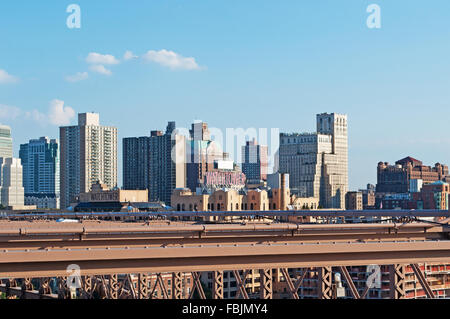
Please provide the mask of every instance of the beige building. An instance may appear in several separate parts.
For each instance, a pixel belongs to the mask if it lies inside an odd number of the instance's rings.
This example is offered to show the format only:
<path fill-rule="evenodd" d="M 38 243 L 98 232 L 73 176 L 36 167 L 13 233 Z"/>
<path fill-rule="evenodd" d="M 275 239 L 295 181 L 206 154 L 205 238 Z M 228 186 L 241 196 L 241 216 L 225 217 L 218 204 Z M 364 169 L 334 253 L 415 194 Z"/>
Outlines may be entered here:
<path fill-rule="evenodd" d="M 78 126 L 60 127 L 60 176 L 61 208 L 67 208 L 78 194 L 88 192 L 92 184 L 100 181 L 111 188 L 117 187 L 117 128 L 109 126 L 101 126 L 99 122 L 99 114 L 95 113 L 83 113 L 78 115 Z"/>
<path fill-rule="evenodd" d="M 128 211 L 130 206 L 138 208 L 145 208 L 144 206 L 135 204 L 148 204 L 148 190 L 122 190 L 118 188 L 111 189 L 105 184 L 104 184 L 98 182 L 93 184 L 89 192 L 81 193 L 77 198 L 77 203 L 71 203 L 75 208 L 75 210 L 80 211 L 88 210 L 95 211 L 109 210 L 114 211 Z"/>
<path fill-rule="evenodd" d="M 0 158 L 0 197 L 2 206 L 6 207 L 10 207 L 14 209 L 16 207 L 24 208 L 24 198 L 23 175 L 23 170 L 20 158 Z"/>
<path fill-rule="evenodd" d="M 347 116 L 333 113 L 332 114 L 324 113 L 317 115 L 317 132 L 313 133 L 306 133 L 280 134 L 280 145 L 278 158 L 279 164 L 279 171 L 290 175 L 290 182 L 289 187 L 293 193 L 300 197 L 314 197 L 319 199 L 320 206 L 324 208 L 345 208 L 345 195 L 348 189 L 348 149 Z"/>
<path fill-rule="evenodd" d="M 11 128 L 8 126 L 4 125 L 0 125 L 0 158 L 12 158 L 13 156 L 13 143 L 11 135 Z"/>
<path fill-rule="evenodd" d="M 79 194 L 79 202 L 107 202 L 111 201 L 128 202 L 148 202 L 148 190 L 131 190 L 111 189 L 105 184 L 97 182 L 92 185 L 90 192 Z"/>
<path fill-rule="evenodd" d="M 362 192 L 348 192 L 346 195 L 346 209 L 349 210 L 363 210 L 363 196 Z"/>
<path fill-rule="evenodd" d="M 222 190 L 217 190 L 210 194 L 199 194 L 193 193 L 190 189 L 184 188 L 182 189 L 174 189 L 171 200 L 173 209 L 179 211 L 235 211 L 258 210 L 269 210 L 270 201 L 268 191 L 256 189 L 244 191 L 240 191 L 232 189 Z"/>

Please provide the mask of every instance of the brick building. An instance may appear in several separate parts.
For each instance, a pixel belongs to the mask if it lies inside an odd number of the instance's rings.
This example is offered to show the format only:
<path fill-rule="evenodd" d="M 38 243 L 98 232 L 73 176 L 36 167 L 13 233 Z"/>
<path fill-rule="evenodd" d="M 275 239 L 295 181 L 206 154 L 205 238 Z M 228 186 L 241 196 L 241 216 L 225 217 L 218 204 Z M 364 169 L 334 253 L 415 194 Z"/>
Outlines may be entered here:
<path fill-rule="evenodd" d="M 376 193 L 407 193 L 410 189 L 410 180 L 417 179 L 423 180 L 423 185 L 446 179 L 448 175 L 448 166 L 438 163 L 436 163 L 434 167 L 426 166 L 420 161 L 411 157 L 407 157 L 396 162 L 395 165 L 390 165 L 386 162 L 379 162 L 377 169 L 377 178 Z"/>

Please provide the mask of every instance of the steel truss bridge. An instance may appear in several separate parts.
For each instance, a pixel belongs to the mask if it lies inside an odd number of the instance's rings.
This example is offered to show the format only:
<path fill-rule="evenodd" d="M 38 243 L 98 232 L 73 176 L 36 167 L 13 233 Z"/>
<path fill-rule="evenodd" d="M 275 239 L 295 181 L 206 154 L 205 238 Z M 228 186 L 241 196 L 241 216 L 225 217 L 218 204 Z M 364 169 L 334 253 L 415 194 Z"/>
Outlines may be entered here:
<path fill-rule="evenodd" d="M 435 296 L 418 264 L 425 263 L 450 263 L 450 231 L 448 211 L 359 211 L 356 216 L 376 216 L 392 217 L 393 221 L 381 223 L 329 224 L 302 224 L 286 222 L 252 220 L 214 224 L 194 221 L 154 220 L 127 222 L 119 222 L 100 220 L 84 220 L 88 213 L 77 213 L 78 222 L 57 223 L 54 218 L 73 218 L 75 213 L 58 213 L 36 216 L 13 215 L 0 221 L 0 264 L 1 292 L 23 298 L 70 298 L 70 291 L 67 286 L 68 266 L 74 263 L 80 267 L 81 288 L 77 290 L 82 299 L 97 296 L 108 298 L 152 298 L 153 292 L 159 288 L 165 298 L 169 298 L 168 288 L 172 290 L 171 299 L 181 299 L 181 277 L 188 272 L 193 280 L 193 287 L 188 297 L 206 298 L 205 292 L 200 282 L 200 272 L 212 272 L 212 298 L 223 299 L 223 271 L 231 271 L 236 279 L 238 292 L 236 298 L 250 298 L 244 286 L 250 270 L 258 270 L 260 275 L 260 298 L 268 299 L 273 297 L 273 271 L 280 272 L 284 276 L 286 286 L 291 298 L 299 299 L 298 291 L 309 271 L 317 271 L 320 297 L 326 299 L 333 298 L 333 267 L 337 267 L 353 297 L 357 299 L 367 297 L 368 288 L 360 295 L 348 271 L 347 266 L 378 265 L 390 265 L 390 290 L 392 298 L 405 298 L 405 266 L 410 265 L 427 296 L 431 298 Z M 284 216 L 282 212 L 212 212 L 218 216 Z M 300 216 L 319 214 L 326 217 L 351 216 L 349 211 L 327 212 L 283 212 Z M 438 222 L 420 221 L 420 217 L 441 217 Z M 186 217 L 189 212 L 172 212 L 171 218 Z M 170 288 L 161 277 L 171 275 Z M 133 284 L 131 274 L 137 274 L 137 284 Z M 153 288 L 149 284 L 150 277 L 155 278 Z M 52 280 L 57 286 L 56 293 L 51 287 Z M 290 270 L 302 268 L 300 272 Z M 202 215 L 206 213 L 191 212 Z"/>

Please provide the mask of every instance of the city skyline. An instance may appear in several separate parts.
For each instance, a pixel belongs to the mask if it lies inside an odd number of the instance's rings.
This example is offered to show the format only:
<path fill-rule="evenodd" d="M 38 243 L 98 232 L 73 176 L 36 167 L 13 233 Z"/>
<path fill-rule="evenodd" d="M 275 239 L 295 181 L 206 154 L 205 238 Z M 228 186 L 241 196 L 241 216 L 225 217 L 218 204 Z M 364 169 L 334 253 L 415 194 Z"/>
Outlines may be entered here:
<path fill-rule="evenodd" d="M 382 29 L 369 29 L 366 25 L 368 1 L 337 3 L 329 0 L 311 4 L 288 0 L 282 4 L 266 1 L 239 3 L 189 3 L 181 1 L 142 3 L 130 8 L 124 0 L 113 3 L 77 1 L 81 9 L 81 29 L 69 29 L 66 25 L 68 3 L 49 1 L 45 3 L 26 3 L 27 11 L 20 10 L 26 2 L 1 3 L 0 8 L 0 30 L 6 30 L 0 49 L 0 123 L 11 126 L 14 140 L 14 156 L 18 157 L 19 145 L 39 136 L 58 138 L 58 125 L 73 125 L 76 121 L 75 114 L 92 111 L 100 113 L 105 124 L 118 127 L 120 142 L 123 137 L 148 135 L 152 129 L 163 128 L 167 120 L 176 121 L 178 126 L 188 128 L 194 119 L 202 119 L 211 127 L 278 128 L 283 132 L 314 132 L 313 114 L 328 112 L 347 114 L 349 122 L 349 189 L 356 190 L 376 181 L 376 164 L 380 161 L 393 161 L 410 155 L 429 164 L 450 162 L 450 140 L 445 133 L 450 96 L 448 90 L 450 67 L 447 57 L 450 52 L 450 44 L 440 39 L 448 37 L 447 16 L 448 1 L 436 1 L 428 5 L 418 1 L 403 1 L 389 2 L 380 0 Z M 119 141 L 119 185 L 122 185 L 122 145 Z"/>

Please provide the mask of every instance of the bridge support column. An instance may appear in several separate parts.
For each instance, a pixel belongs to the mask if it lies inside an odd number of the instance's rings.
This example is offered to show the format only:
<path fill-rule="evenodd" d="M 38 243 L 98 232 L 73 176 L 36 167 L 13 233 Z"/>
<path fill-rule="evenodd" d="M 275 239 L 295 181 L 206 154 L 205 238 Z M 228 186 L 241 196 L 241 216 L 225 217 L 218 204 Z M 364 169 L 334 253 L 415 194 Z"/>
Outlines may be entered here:
<path fill-rule="evenodd" d="M 109 297 L 112 299 L 118 299 L 119 286 L 118 279 L 118 275 L 116 274 L 113 274 L 109 275 L 109 283 L 108 287 L 109 291 Z"/>
<path fill-rule="evenodd" d="M 182 282 L 182 273 L 180 272 L 175 272 L 173 273 L 172 274 L 172 299 L 183 299 Z"/>
<path fill-rule="evenodd" d="M 50 282 L 50 278 L 46 277 L 42 278 L 41 277 L 40 284 L 39 292 L 41 296 L 47 294 L 51 294 Z"/>
<path fill-rule="evenodd" d="M 396 264 L 394 265 L 390 265 L 389 267 L 390 279 L 390 298 L 393 299 L 404 299 L 406 294 L 405 291 L 405 269 L 404 265 Z"/>
<path fill-rule="evenodd" d="M 272 269 L 260 269 L 260 298 L 263 299 L 272 299 L 273 297 L 272 282 Z"/>
<path fill-rule="evenodd" d="M 21 299 L 25 299 L 26 297 L 26 291 L 28 291 L 33 290 L 33 286 L 32 283 L 31 278 L 24 278 L 22 283 L 21 290 Z"/>
<path fill-rule="evenodd" d="M 333 294 L 332 291 L 332 267 L 319 267 L 318 270 L 318 287 L 319 299 L 332 299 Z"/>
<path fill-rule="evenodd" d="M 92 299 L 93 297 L 93 290 L 94 290 L 92 278 L 91 276 L 84 276 L 82 280 L 82 287 L 83 291 L 82 292 L 82 298 L 87 299 Z"/>
<path fill-rule="evenodd" d="M 223 299 L 223 271 L 214 271 L 213 274 L 213 299 Z"/>
<path fill-rule="evenodd" d="M 61 299 L 65 299 L 70 298 L 70 295 L 68 290 L 67 281 L 67 277 L 57 277 L 58 293 L 58 298 Z"/>
<path fill-rule="evenodd" d="M 149 284 L 148 275 L 146 274 L 139 274 L 138 277 L 138 299 L 148 299 L 149 289 Z"/>
<path fill-rule="evenodd" d="M 7 279 L 6 282 L 6 296 L 7 298 L 13 295 L 10 290 L 10 288 L 14 288 L 18 286 L 17 281 L 14 279 Z"/>

